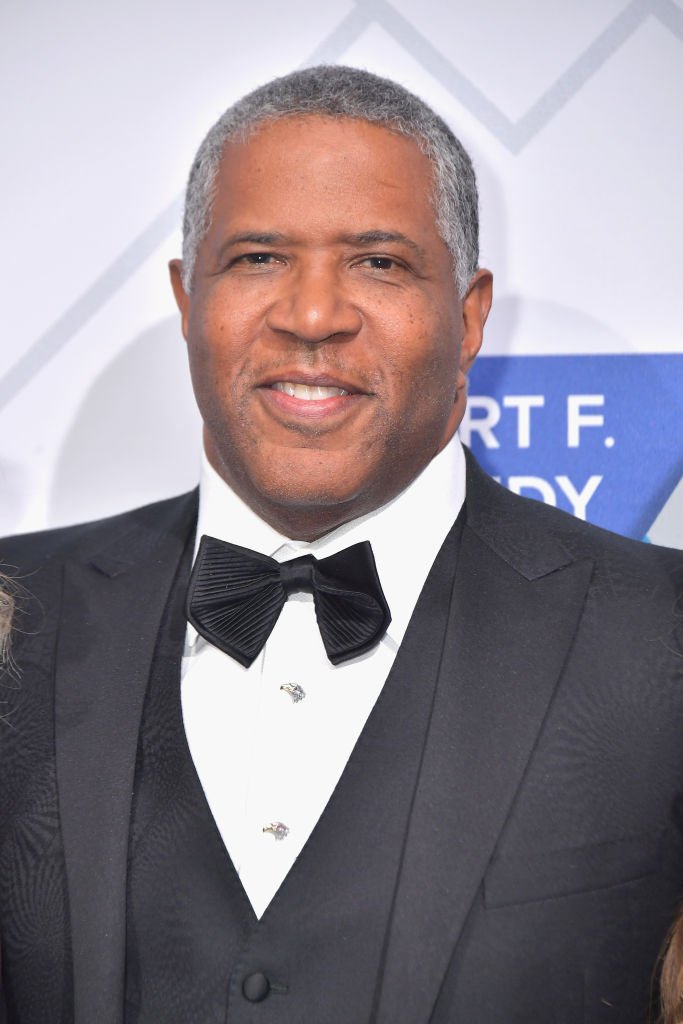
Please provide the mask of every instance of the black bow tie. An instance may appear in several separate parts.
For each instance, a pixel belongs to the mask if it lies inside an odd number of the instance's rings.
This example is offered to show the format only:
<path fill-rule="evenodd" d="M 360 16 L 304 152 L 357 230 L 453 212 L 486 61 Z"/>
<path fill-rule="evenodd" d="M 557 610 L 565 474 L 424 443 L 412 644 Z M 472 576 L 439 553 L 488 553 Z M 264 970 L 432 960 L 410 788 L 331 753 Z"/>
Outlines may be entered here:
<path fill-rule="evenodd" d="M 186 607 L 187 619 L 203 637 L 246 667 L 252 663 L 266 642 L 289 595 L 301 591 L 312 592 L 317 621 L 328 658 L 335 665 L 366 652 L 380 640 L 392 619 L 380 584 L 370 543 L 365 541 L 321 560 L 309 554 L 281 563 L 257 552 L 203 535 L 191 576 Z"/>

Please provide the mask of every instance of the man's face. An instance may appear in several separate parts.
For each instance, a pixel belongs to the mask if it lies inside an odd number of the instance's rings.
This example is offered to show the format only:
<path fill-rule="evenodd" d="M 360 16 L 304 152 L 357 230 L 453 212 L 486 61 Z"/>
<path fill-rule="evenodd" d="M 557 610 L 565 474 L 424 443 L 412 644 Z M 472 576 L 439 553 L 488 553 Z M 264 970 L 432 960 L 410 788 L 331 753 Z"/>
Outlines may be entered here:
<path fill-rule="evenodd" d="M 199 247 L 191 294 L 182 289 L 179 261 L 171 264 L 172 281 L 182 316 L 195 394 L 205 425 L 205 447 L 213 467 L 261 517 L 291 537 L 311 539 L 390 500 L 420 472 L 453 434 L 465 409 L 464 374 L 477 352 L 490 299 L 490 274 L 482 270 L 464 301 L 457 296 L 450 254 L 436 229 L 431 165 L 412 140 L 366 122 L 309 115 L 278 120 L 261 126 L 246 142 L 227 143 L 220 167 L 210 229 Z"/>

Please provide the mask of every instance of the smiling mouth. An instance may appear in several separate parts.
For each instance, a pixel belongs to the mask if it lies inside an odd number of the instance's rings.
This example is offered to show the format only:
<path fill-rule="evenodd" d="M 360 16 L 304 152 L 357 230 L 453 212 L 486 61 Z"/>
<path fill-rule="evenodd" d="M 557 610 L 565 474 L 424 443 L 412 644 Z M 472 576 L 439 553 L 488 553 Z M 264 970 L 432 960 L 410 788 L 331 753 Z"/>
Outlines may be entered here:
<path fill-rule="evenodd" d="M 351 393 L 343 388 L 339 387 L 316 385 L 308 385 L 300 383 L 285 381 L 277 381 L 270 385 L 271 389 L 277 391 L 281 392 L 291 397 L 306 401 L 322 401 L 327 399 L 347 396 Z"/>

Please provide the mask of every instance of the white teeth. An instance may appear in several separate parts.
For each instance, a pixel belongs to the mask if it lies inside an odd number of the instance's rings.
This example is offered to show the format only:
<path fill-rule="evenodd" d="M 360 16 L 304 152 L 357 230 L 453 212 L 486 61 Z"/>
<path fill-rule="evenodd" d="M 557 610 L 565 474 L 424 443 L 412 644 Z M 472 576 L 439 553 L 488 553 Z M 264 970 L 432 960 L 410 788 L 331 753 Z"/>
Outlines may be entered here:
<path fill-rule="evenodd" d="M 272 385 L 272 389 L 280 391 L 292 397 L 309 401 L 322 400 L 332 397 L 340 397 L 348 395 L 349 392 L 344 389 L 336 387 L 312 386 L 297 383 L 282 381 L 278 381 Z"/>

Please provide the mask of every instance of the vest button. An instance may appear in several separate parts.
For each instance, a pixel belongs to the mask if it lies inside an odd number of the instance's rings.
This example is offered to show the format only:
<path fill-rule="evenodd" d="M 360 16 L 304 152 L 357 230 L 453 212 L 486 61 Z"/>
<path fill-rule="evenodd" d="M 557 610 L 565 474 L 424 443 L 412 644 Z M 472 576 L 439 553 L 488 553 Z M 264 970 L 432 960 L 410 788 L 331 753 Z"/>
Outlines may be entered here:
<path fill-rule="evenodd" d="M 270 981 L 264 973 L 258 971 L 246 976 L 243 980 L 242 988 L 243 994 L 247 1000 L 254 1003 L 263 1001 L 268 996 L 270 989 Z"/>

